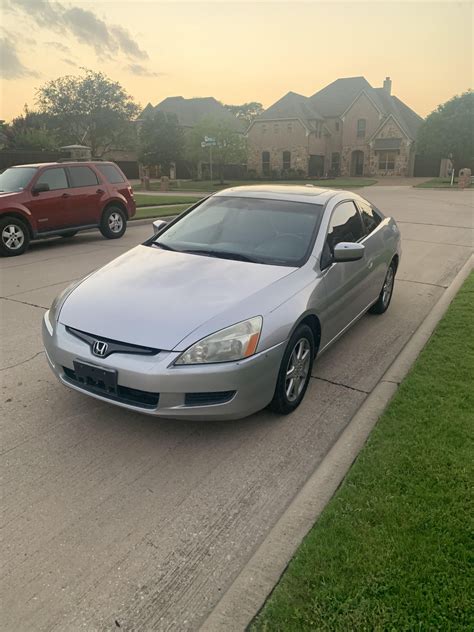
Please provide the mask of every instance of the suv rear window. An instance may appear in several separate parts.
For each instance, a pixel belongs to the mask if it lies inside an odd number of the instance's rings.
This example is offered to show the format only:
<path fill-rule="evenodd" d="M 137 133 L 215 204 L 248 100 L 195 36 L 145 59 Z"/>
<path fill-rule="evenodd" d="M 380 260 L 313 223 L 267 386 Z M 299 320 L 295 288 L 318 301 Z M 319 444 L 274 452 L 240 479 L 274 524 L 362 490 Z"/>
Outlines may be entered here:
<path fill-rule="evenodd" d="M 115 166 L 111 165 L 96 165 L 97 170 L 106 178 L 109 183 L 118 183 L 125 182 L 124 178 L 120 172 Z"/>
<path fill-rule="evenodd" d="M 93 186 L 98 184 L 98 179 L 96 175 L 93 170 L 86 166 L 77 166 L 69 167 L 69 170 L 71 182 L 71 187 L 78 187 Z"/>

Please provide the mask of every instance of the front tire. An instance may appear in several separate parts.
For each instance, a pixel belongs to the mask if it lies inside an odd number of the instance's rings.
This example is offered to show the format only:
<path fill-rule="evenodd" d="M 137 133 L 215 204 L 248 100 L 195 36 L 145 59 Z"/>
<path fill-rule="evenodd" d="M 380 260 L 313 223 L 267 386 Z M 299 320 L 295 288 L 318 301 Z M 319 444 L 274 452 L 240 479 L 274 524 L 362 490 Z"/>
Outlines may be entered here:
<path fill-rule="evenodd" d="M 309 383 L 315 354 L 315 344 L 313 332 L 308 325 L 302 324 L 295 331 L 289 341 L 282 360 L 279 372 L 274 396 L 269 406 L 270 410 L 283 415 L 291 413 L 299 406 L 303 399 Z"/>
<path fill-rule="evenodd" d="M 377 301 L 369 310 L 370 313 L 381 315 L 388 309 L 392 298 L 394 286 L 396 269 L 396 263 L 392 260 L 387 272 L 381 292 Z"/>
<path fill-rule="evenodd" d="M 122 209 L 115 206 L 110 206 L 104 211 L 100 226 L 100 231 L 103 236 L 108 239 L 117 239 L 122 237 L 126 230 L 126 218 Z"/>
<path fill-rule="evenodd" d="M 22 221 L 15 217 L 7 217 L 0 219 L 0 254 L 3 256 L 18 256 L 24 253 L 28 248 L 30 240 L 30 236 L 28 226 Z"/>

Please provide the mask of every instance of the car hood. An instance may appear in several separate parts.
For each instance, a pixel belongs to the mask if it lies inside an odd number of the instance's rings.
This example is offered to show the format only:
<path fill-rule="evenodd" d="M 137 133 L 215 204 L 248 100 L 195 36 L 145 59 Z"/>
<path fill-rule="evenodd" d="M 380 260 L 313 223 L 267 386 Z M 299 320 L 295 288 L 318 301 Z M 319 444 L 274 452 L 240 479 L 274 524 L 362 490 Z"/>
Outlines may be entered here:
<path fill-rule="evenodd" d="M 182 350 L 178 344 L 199 328 L 197 339 L 212 332 L 212 320 L 223 322 L 218 316 L 230 311 L 226 324 L 219 327 L 230 325 L 242 319 L 261 314 L 258 302 L 251 301 L 252 308 L 234 309 L 240 304 L 249 304 L 248 298 L 293 272 L 295 268 L 250 263 L 168 251 L 153 247 L 138 246 L 90 275 L 68 296 L 60 311 L 59 322 L 82 331 L 114 340 L 166 350 Z M 208 322 L 210 329 L 204 333 L 202 326 Z M 256 310 L 247 314 L 246 309 Z"/>

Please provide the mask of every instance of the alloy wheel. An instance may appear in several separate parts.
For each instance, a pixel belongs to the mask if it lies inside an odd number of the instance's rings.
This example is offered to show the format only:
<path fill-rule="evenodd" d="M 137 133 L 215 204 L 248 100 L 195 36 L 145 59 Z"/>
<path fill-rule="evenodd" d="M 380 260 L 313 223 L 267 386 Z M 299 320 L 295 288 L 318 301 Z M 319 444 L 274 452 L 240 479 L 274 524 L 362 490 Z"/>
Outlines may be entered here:
<path fill-rule="evenodd" d="M 108 222 L 109 229 L 114 233 L 118 233 L 122 230 L 123 226 L 123 219 L 121 214 L 117 212 L 112 212 L 109 217 Z"/>
<path fill-rule="evenodd" d="M 23 245 L 25 240 L 25 236 L 23 231 L 20 226 L 13 224 L 9 224 L 5 226 L 2 232 L 2 239 L 3 243 L 8 249 L 12 251 L 19 250 Z"/>
<path fill-rule="evenodd" d="M 394 279 L 394 273 L 393 266 L 390 266 L 387 272 L 386 278 L 384 284 L 382 292 L 382 300 L 384 307 L 387 307 L 390 301 L 391 296 L 393 291 Z"/>
<path fill-rule="evenodd" d="M 289 359 L 286 372 L 285 387 L 286 396 L 289 402 L 293 402 L 297 400 L 305 386 L 309 371 L 311 356 L 311 347 L 309 341 L 305 338 L 301 338 L 295 345 Z"/>

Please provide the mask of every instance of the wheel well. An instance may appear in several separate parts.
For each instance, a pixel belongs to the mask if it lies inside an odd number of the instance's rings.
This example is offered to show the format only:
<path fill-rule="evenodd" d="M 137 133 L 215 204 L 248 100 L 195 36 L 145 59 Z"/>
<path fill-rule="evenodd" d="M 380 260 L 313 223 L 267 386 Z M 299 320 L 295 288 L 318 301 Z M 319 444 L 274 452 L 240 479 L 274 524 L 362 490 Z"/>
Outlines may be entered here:
<path fill-rule="evenodd" d="M 315 356 L 319 349 L 321 337 L 321 327 L 320 322 L 317 316 L 313 314 L 308 314 L 310 315 L 305 316 L 299 324 L 307 324 L 311 329 L 313 333 L 315 342 Z"/>
<path fill-rule="evenodd" d="M 22 223 L 26 225 L 28 229 L 30 238 L 33 239 L 34 235 L 33 229 L 31 225 L 29 220 L 26 218 L 20 213 L 13 211 L 8 211 L 0 216 L 0 219 L 4 219 L 9 217 L 13 217 L 23 222 Z"/>
<path fill-rule="evenodd" d="M 129 219 L 127 210 L 125 206 L 122 202 L 114 200 L 114 201 L 109 202 L 104 208 L 102 214 L 103 215 L 109 208 L 114 207 L 118 207 L 124 214 L 126 219 Z"/>
<path fill-rule="evenodd" d="M 396 273 L 398 268 L 399 262 L 399 257 L 397 253 L 393 258 L 392 260 L 395 264 L 395 273 Z"/>

